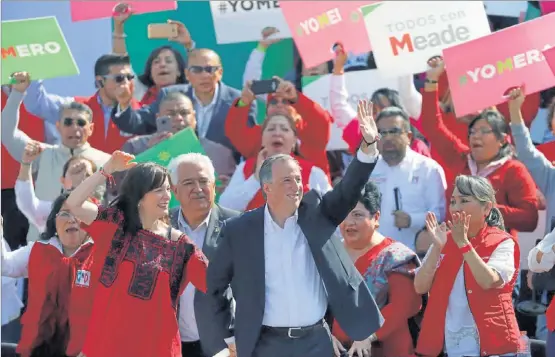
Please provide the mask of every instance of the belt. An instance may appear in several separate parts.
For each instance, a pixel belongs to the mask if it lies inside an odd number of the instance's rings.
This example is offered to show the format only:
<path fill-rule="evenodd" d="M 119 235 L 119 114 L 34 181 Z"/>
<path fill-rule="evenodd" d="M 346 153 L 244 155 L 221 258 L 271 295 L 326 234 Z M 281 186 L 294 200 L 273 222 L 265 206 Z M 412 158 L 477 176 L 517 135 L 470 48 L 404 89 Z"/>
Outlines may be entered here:
<path fill-rule="evenodd" d="M 324 327 L 324 320 L 321 320 L 316 323 L 312 325 L 303 327 L 274 327 L 263 325 L 261 331 L 264 333 L 271 333 L 285 337 L 289 338 L 294 339 L 300 338 L 305 336 L 309 333 L 317 329 Z"/>

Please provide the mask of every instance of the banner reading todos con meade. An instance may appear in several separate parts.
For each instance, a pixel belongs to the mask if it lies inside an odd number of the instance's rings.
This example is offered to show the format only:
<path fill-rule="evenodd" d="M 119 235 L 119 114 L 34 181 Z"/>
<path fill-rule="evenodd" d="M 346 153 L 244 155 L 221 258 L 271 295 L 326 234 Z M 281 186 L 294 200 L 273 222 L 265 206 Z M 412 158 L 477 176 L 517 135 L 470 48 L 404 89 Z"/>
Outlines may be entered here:
<path fill-rule="evenodd" d="M 3 21 L 1 25 L 1 43 L 2 69 L 1 84 L 9 84 L 12 72 L 25 71 L 30 73 L 32 79 L 44 79 L 75 75 L 80 73 L 61 30 L 55 17 L 44 17 L 40 18 L 10 21 Z"/>
<path fill-rule="evenodd" d="M 427 68 L 427 60 L 436 55 L 441 55 L 443 49 L 477 38 L 487 35 L 491 32 L 482 1 L 388 1 L 361 7 L 368 35 L 377 65 L 379 69 L 395 75 L 407 74 L 424 72 Z"/>

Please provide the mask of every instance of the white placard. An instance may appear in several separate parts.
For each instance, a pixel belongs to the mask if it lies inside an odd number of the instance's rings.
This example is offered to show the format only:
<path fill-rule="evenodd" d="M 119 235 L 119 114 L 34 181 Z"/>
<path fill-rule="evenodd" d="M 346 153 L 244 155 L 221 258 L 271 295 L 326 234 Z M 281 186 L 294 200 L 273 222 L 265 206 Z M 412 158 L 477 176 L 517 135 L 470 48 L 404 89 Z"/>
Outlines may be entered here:
<path fill-rule="evenodd" d="M 349 72 L 345 74 L 345 79 L 347 91 L 349 96 L 348 101 L 352 108 L 356 111 L 358 101 L 362 99 L 369 99 L 376 90 L 383 88 L 388 88 L 398 90 L 398 79 L 386 76 L 380 71 L 376 70 L 365 70 Z M 322 106 L 326 110 L 331 113 L 329 96 L 330 94 L 330 81 L 332 74 L 303 78 L 303 94 Z M 349 147 L 342 138 L 344 125 L 349 123 L 337 123 L 337 122 L 332 124 L 331 136 L 327 146 L 327 150 L 345 150 Z"/>
<path fill-rule="evenodd" d="M 528 6 L 527 1 L 484 1 L 485 8 L 488 15 L 492 15 L 510 17 L 519 18 L 521 13 L 522 12 L 526 12 Z"/>
<path fill-rule="evenodd" d="M 274 38 L 291 38 L 291 33 L 277 1 L 210 1 L 210 6 L 218 45 L 219 44 L 224 44 L 257 41 L 261 40 L 261 32 L 266 27 L 275 27 L 280 31 Z"/>
<path fill-rule="evenodd" d="M 362 8 L 368 34 L 378 69 L 389 75 L 398 76 L 402 74 L 420 73 L 427 70 L 427 62 L 431 57 L 442 54 L 443 49 L 456 45 L 490 34 L 489 24 L 482 1 L 389 1 L 366 6 Z"/>

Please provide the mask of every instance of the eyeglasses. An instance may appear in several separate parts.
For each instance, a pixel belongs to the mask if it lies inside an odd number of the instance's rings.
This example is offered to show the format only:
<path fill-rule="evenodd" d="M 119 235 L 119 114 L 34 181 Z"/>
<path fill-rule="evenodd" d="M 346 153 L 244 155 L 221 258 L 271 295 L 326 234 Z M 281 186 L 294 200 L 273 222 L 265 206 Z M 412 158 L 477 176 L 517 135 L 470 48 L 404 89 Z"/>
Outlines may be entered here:
<path fill-rule="evenodd" d="M 75 217 L 71 212 L 67 211 L 60 211 L 56 214 L 56 218 L 70 219 L 74 219 Z"/>
<path fill-rule="evenodd" d="M 117 83 L 123 83 L 125 80 L 130 81 L 134 79 L 135 77 L 135 75 L 131 74 L 117 74 L 115 75 L 108 75 L 102 76 L 106 79 L 112 79 Z"/>
<path fill-rule="evenodd" d="M 196 74 L 200 74 L 204 72 L 211 74 L 213 74 L 222 67 L 218 66 L 190 66 L 188 69 L 189 72 Z"/>
<path fill-rule="evenodd" d="M 289 105 L 293 104 L 293 102 L 289 100 L 286 100 L 282 98 L 272 97 L 268 102 L 269 105 L 276 105 L 280 104 Z"/>
<path fill-rule="evenodd" d="M 491 129 L 482 128 L 477 130 L 473 129 L 469 130 L 469 136 L 474 136 L 479 134 L 481 135 L 485 135 L 493 133 L 493 130 Z"/>
<path fill-rule="evenodd" d="M 170 117 L 178 117 L 176 116 L 186 117 L 190 115 L 191 113 L 191 111 L 185 109 L 183 110 L 173 111 L 169 111 L 167 115 Z"/>
<path fill-rule="evenodd" d="M 378 130 L 378 132 L 382 138 L 388 135 L 397 136 L 403 133 L 403 130 L 400 128 L 391 128 L 393 129 L 385 130 Z"/>
<path fill-rule="evenodd" d="M 84 119 L 79 118 L 79 119 L 68 118 L 64 118 L 63 121 L 63 125 L 66 127 L 70 127 L 75 123 L 80 127 L 85 127 L 88 123 L 88 121 Z"/>

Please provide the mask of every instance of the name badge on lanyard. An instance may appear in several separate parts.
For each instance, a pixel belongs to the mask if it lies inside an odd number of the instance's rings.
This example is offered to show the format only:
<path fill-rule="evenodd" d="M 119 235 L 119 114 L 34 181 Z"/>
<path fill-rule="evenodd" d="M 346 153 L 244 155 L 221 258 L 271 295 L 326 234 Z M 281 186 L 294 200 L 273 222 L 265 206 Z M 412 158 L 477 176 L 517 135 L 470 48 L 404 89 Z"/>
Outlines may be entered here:
<path fill-rule="evenodd" d="M 89 271 L 83 270 L 78 270 L 76 276 L 75 284 L 78 286 L 87 287 L 89 287 L 91 278 L 91 274 Z"/>

